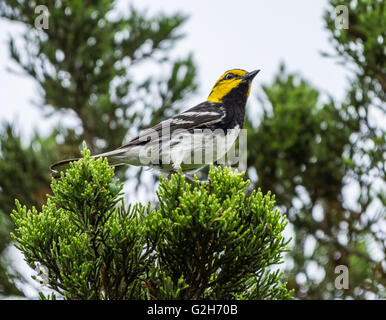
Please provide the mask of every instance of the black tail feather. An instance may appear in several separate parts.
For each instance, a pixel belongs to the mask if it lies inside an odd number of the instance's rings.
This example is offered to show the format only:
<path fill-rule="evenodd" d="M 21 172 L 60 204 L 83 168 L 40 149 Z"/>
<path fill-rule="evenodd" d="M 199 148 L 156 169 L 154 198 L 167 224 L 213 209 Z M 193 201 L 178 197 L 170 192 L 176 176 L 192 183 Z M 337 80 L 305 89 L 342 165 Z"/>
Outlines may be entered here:
<path fill-rule="evenodd" d="M 65 167 L 64 166 L 72 162 L 77 161 L 80 159 L 78 158 L 73 158 L 75 159 L 70 159 L 62 160 L 53 164 L 49 167 L 51 171 L 51 176 L 54 177 L 58 177 L 60 176 L 59 172 L 65 169 Z M 58 169 L 61 167 L 63 167 L 62 169 Z"/>
<path fill-rule="evenodd" d="M 53 164 L 49 167 L 51 171 L 51 176 L 55 178 L 61 177 L 60 176 L 60 172 L 68 168 L 68 164 L 75 161 L 77 161 L 81 158 L 75 158 L 71 159 L 68 159 L 59 161 Z M 120 161 L 114 160 L 116 161 L 116 163 L 109 164 L 110 167 L 115 167 L 123 165 L 125 165 L 125 163 Z M 92 156 L 92 158 L 98 158 L 102 156 L 100 155 L 94 155 L 96 156 Z M 112 162 L 114 162 L 115 161 L 111 161 L 115 159 L 110 159 L 110 161 Z"/>

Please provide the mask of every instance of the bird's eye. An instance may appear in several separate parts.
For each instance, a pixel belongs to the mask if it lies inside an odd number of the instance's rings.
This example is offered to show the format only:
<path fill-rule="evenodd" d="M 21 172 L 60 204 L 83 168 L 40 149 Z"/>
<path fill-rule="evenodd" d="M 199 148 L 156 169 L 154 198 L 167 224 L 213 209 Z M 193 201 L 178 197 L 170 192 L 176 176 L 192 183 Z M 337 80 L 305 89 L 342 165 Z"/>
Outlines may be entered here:
<path fill-rule="evenodd" d="M 232 73 L 228 73 L 225 77 L 226 80 L 230 80 L 230 79 L 234 78 L 234 74 Z"/>

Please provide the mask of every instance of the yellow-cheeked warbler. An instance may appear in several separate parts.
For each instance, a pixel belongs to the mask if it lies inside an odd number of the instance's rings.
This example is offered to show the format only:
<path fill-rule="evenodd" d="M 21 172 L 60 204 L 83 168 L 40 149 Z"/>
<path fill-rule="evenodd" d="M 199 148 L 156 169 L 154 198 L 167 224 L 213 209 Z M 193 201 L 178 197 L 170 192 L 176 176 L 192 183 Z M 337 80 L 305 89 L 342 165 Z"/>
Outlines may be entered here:
<path fill-rule="evenodd" d="M 245 117 L 245 107 L 250 91 L 252 80 L 260 70 L 250 72 L 240 69 L 233 69 L 224 73 L 215 84 L 207 100 L 169 119 L 163 121 L 153 127 L 146 130 L 126 144 L 112 151 L 92 156 L 93 158 L 107 157 L 110 165 L 115 166 L 126 164 L 140 166 L 148 166 L 167 173 L 177 172 L 181 168 L 183 172 L 194 171 L 221 158 L 226 154 L 237 138 L 243 126 Z M 58 173 L 58 169 L 71 162 L 79 159 L 68 159 L 57 162 L 50 167 L 54 176 Z"/>

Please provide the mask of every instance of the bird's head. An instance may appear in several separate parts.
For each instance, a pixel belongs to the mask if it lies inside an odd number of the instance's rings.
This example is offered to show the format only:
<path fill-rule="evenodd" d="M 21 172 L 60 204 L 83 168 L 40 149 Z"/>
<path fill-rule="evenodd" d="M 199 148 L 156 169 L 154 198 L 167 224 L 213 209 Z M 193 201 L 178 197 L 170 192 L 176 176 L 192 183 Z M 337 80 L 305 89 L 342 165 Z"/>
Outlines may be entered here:
<path fill-rule="evenodd" d="M 257 70 L 250 72 L 240 69 L 231 69 L 233 70 L 226 71 L 218 80 L 214 86 L 208 98 L 208 101 L 222 103 L 225 97 L 226 97 L 230 94 L 242 95 L 246 95 L 244 99 L 247 99 L 249 95 L 252 80 L 257 74 L 261 70 Z"/>

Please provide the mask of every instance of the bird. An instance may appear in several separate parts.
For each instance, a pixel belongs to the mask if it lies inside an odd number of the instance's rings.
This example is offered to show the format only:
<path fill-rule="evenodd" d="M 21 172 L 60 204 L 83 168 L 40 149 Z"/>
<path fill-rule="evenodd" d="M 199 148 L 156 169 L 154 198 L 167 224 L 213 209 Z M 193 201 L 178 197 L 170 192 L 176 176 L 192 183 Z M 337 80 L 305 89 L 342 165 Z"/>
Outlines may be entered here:
<path fill-rule="evenodd" d="M 250 93 L 252 81 L 260 70 L 249 72 L 242 69 L 232 69 L 227 71 L 217 80 L 210 93 L 207 100 L 193 107 L 159 123 L 152 127 L 145 130 L 125 144 L 111 151 L 91 156 L 94 158 L 106 157 L 110 166 L 130 165 L 151 167 L 168 174 L 177 173 L 180 169 L 192 181 L 188 173 L 194 172 L 211 163 L 215 162 L 224 157 L 234 143 L 243 127 L 245 119 L 245 107 Z M 63 160 L 55 163 L 50 166 L 52 176 L 56 178 L 61 170 L 71 162 L 79 160 L 75 158 Z"/>

